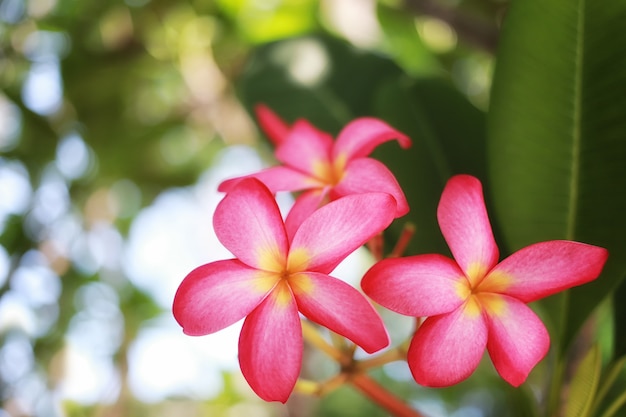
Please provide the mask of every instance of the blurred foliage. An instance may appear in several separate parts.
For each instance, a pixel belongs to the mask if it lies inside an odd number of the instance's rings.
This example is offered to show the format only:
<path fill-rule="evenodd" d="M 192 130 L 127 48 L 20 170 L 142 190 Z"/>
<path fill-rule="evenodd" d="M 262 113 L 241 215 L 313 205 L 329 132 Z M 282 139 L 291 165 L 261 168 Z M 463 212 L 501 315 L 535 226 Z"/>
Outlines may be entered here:
<path fill-rule="evenodd" d="M 408 220 L 418 229 L 406 254 L 448 251 L 436 223 L 435 210 L 445 181 L 454 173 L 471 173 L 483 181 L 495 230 L 503 255 L 538 240 L 568 238 L 606 246 L 611 252 L 610 265 L 598 281 L 534 306 L 548 326 L 556 346 L 520 390 L 504 385 L 486 360 L 468 382 L 436 391 L 417 386 L 407 374 L 390 365 L 373 373 L 377 380 L 428 416 L 551 416 L 562 385 L 567 389 L 574 375 L 591 375 L 593 389 L 580 408 L 589 416 L 620 409 L 626 378 L 621 359 L 626 352 L 623 303 L 625 266 L 626 157 L 625 42 L 620 42 L 626 11 L 623 0 L 582 1 L 498 0 L 245 0 L 0 0 L 0 416 L 233 416 L 386 415 L 351 387 L 343 387 L 321 400 L 294 395 L 286 405 L 266 404 L 248 394 L 238 373 L 222 373 L 222 392 L 209 398 L 173 393 L 152 402 L 140 400 L 130 385 L 131 350 L 140 333 L 171 312 L 133 279 L 124 263 L 129 235 L 139 216 L 168 190 L 192 187 L 209 170 L 223 148 L 237 144 L 253 145 L 264 155 L 268 146 L 257 132 L 252 108 L 265 102 L 289 123 L 302 117 L 334 135 L 352 118 L 368 115 L 378 116 L 409 135 L 415 142 L 408 152 L 392 142 L 373 153 L 395 172 L 411 204 L 411 214 L 395 222 L 386 235 L 391 246 Z M 59 397 L 67 373 L 69 337 L 78 332 L 89 338 L 103 363 L 113 363 L 117 384 L 108 395 L 85 401 Z M 595 342 L 602 344 L 600 354 L 583 359 Z"/>

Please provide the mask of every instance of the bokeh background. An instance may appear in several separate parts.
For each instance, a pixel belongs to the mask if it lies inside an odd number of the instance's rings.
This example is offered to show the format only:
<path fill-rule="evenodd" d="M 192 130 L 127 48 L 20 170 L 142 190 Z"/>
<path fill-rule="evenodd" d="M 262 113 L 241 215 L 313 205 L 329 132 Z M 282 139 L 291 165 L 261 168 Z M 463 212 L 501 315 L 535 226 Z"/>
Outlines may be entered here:
<path fill-rule="evenodd" d="M 171 315 L 171 304 L 177 285 L 194 266 L 230 256 L 212 233 L 211 216 L 220 196 L 215 189 L 221 180 L 272 164 L 272 149 L 255 124 L 253 105 L 266 102 L 289 122 L 304 116 L 333 134 L 356 116 L 380 116 L 401 129 L 412 128 L 428 140 L 415 145 L 416 152 L 430 147 L 429 136 L 483 138 L 500 23 L 508 2 L 499 0 L 0 0 L 0 417 L 159 416 L 381 416 L 386 414 L 347 386 L 320 400 L 295 394 L 286 405 L 264 403 L 251 392 L 240 375 L 236 357 L 238 326 L 201 338 L 185 337 Z M 429 416 L 477 417 L 531 414 L 526 398 L 532 387 L 515 391 L 500 383 L 488 364 L 470 382 L 448 390 L 427 390 L 416 386 L 403 363 L 392 363 L 373 373 L 378 380 Z M 417 210 L 433 213 L 443 183 L 416 174 L 414 180 L 433 192 Z M 338 275 L 355 282 L 371 260 L 361 250 Z M 305 372 L 321 378 L 332 374 L 334 366 L 308 351 Z M 433 223 L 414 244 L 413 251 L 445 246 Z M 386 317 L 398 342 L 411 328 L 397 317 Z M 485 162 L 478 152 L 467 171 L 484 178 Z M 466 157 L 474 152 L 472 141 L 458 143 L 458 154 Z M 445 167 L 436 164 L 422 168 L 445 174 Z M 285 194 L 280 203 L 287 209 L 291 199 Z M 431 124 L 421 124 L 418 117 L 428 117 Z"/>

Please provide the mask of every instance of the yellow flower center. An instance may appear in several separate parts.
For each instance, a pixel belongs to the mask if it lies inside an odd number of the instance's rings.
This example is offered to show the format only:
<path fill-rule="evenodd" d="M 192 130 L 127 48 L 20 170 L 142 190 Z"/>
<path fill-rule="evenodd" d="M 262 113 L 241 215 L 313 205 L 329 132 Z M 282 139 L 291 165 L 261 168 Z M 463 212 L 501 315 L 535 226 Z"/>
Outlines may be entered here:
<path fill-rule="evenodd" d="M 331 162 L 318 160 L 313 163 L 313 173 L 314 177 L 326 185 L 335 186 L 342 180 L 345 174 L 345 169 L 347 162 L 347 157 L 345 154 L 341 154 Z"/>
<path fill-rule="evenodd" d="M 303 248 L 293 248 L 289 253 L 285 261 L 279 254 L 277 250 L 266 250 L 261 257 L 261 270 L 258 271 L 258 279 L 254 281 L 254 289 L 262 293 L 273 292 L 277 306 L 284 306 L 288 305 L 291 299 L 291 292 L 301 294 L 306 293 L 310 293 L 314 287 L 311 280 L 305 271 L 309 263 L 309 256 L 307 251 Z"/>
<path fill-rule="evenodd" d="M 466 279 L 458 281 L 456 291 L 461 298 L 466 300 L 464 308 L 465 313 L 471 317 L 475 317 L 479 315 L 484 311 L 491 315 L 501 315 L 506 307 L 506 304 L 501 295 L 506 288 L 510 285 L 511 277 L 505 273 L 500 271 L 489 272 L 485 265 L 477 263 L 471 265 L 468 269 Z"/>

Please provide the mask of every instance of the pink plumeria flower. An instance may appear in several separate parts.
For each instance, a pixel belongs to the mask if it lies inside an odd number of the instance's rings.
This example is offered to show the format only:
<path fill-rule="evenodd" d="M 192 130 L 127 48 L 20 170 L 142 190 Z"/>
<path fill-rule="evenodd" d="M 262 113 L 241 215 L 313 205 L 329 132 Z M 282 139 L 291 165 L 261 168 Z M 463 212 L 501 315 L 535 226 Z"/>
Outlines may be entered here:
<path fill-rule="evenodd" d="M 303 222 L 292 238 L 288 237 L 277 205 L 270 191 L 257 179 L 246 179 L 239 182 L 217 206 L 213 222 L 218 239 L 237 258 L 204 264 L 189 273 L 178 288 L 173 305 L 173 314 L 187 335 L 204 335 L 221 330 L 245 317 L 239 340 L 239 360 L 242 373 L 254 391 L 264 400 L 285 402 L 293 389 L 301 369 L 303 341 L 299 312 L 309 319 L 349 339 L 370 354 L 389 345 L 388 335 L 380 317 L 370 303 L 357 289 L 328 275 L 343 259 L 391 223 L 396 202 L 389 194 L 371 193 L 348 196 L 322 207 Z"/>
<path fill-rule="evenodd" d="M 418 329 L 410 344 L 407 361 L 415 379 L 420 385 L 437 387 L 453 385 L 469 377 L 477 367 L 486 347 L 498 374 L 513 386 L 522 384 L 536 364 L 546 355 L 549 348 L 549 335 L 542 322 L 526 304 L 566 289 L 589 282 L 599 275 L 609 254 L 604 248 L 571 241 L 547 241 L 525 247 L 498 263 L 499 251 L 494 240 L 483 198 L 482 187 L 478 179 L 467 175 L 458 175 L 449 180 L 442 194 L 437 214 L 440 227 L 455 259 L 431 254 L 383 260 L 372 267 L 362 280 L 362 287 L 366 294 L 382 305 L 401 314 L 418 317 L 428 317 Z"/>
<path fill-rule="evenodd" d="M 266 106 L 257 106 L 257 113 L 261 126 L 276 146 L 275 156 L 283 165 L 272 167 L 251 175 L 265 183 L 273 193 L 280 191 L 304 191 L 297 199 L 286 220 L 288 234 L 292 235 L 300 223 L 324 203 L 348 195 L 369 192 L 383 192 L 392 195 L 397 203 L 393 210 L 395 217 L 403 216 L 409 209 L 405 196 L 394 176 L 383 163 L 367 156 L 379 145 L 393 139 L 397 139 L 402 147 L 409 147 L 411 143 L 409 138 L 378 119 L 367 117 L 357 119 L 348 124 L 340 133 L 336 141 L 328 134 L 319 130 L 305 120 L 298 120 L 291 128 Z M 219 191 L 228 191 L 240 178 L 224 181 L 219 187 Z"/>

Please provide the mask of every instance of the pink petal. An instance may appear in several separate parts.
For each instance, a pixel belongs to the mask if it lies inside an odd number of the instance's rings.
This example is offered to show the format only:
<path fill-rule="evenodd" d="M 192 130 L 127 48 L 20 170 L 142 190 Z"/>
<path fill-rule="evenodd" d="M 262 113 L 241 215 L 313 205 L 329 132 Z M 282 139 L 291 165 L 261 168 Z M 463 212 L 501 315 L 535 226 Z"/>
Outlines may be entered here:
<path fill-rule="evenodd" d="M 330 135 L 317 129 L 305 120 L 298 120 L 294 125 L 287 137 L 276 150 L 275 155 L 278 160 L 292 168 L 300 171 L 314 177 L 320 177 L 322 173 L 325 173 L 330 164 L 330 151 L 334 141 Z"/>
<path fill-rule="evenodd" d="M 394 217 L 396 202 L 390 195 L 381 193 L 367 193 L 347 196 L 323 206 L 304 221 L 293 237 L 288 262 L 291 266 L 295 261 L 294 256 L 307 261 L 300 271 L 309 271 L 327 273 L 331 271 L 348 255 L 384 229 L 390 224 Z"/>
<path fill-rule="evenodd" d="M 290 129 L 289 125 L 283 120 L 267 106 L 263 104 L 257 104 L 255 107 L 255 112 L 259 123 L 262 130 L 273 143 L 276 146 L 280 145 L 286 138 Z"/>
<path fill-rule="evenodd" d="M 302 361 L 303 343 L 301 325 L 296 303 L 287 285 L 283 282 L 264 300 L 262 304 L 247 317 L 242 328 L 239 343 L 239 361 L 243 375 L 257 395 L 266 401 L 275 401 L 286 402 L 294 387 L 300 372 Z"/>
<path fill-rule="evenodd" d="M 481 285 L 494 287 L 494 291 L 501 292 L 528 303 L 575 286 L 583 284 L 595 279 L 600 274 L 608 256 L 608 251 L 603 248 L 578 242 L 557 240 L 537 243 L 524 248 L 516 252 L 498 264 Z"/>
<path fill-rule="evenodd" d="M 275 166 L 257 172 L 252 174 L 223 181 L 218 187 L 218 191 L 223 192 L 230 192 L 240 180 L 247 178 L 255 178 L 264 183 L 273 194 L 279 191 L 297 191 L 315 187 L 323 186 L 324 184 L 306 174 L 288 167 L 282 166 Z"/>
<path fill-rule="evenodd" d="M 499 254 L 492 232 L 483 197 L 482 186 L 479 180 L 469 175 L 458 175 L 451 178 L 445 186 L 438 208 L 437 215 L 441 230 L 455 259 L 466 274 L 475 284 L 497 263 Z"/>
<path fill-rule="evenodd" d="M 290 239 L 291 239 L 304 220 L 310 216 L 315 211 L 321 207 L 327 201 L 328 193 L 326 188 L 320 188 L 304 192 L 297 197 L 285 220 L 285 228 Z"/>
<path fill-rule="evenodd" d="M 481 300 L 486 306 L 489 335 L 487 348 L 496 369 L 503 379 L 516 387 L 522 384 L 536 364 L 547 354 L 550 344 L 549 335 L 542 322 L 530 308 L 521 302 L 511 297 L 492 294 L 490 295 L 481 295 Z"/>
<path fill-rule="evenodd" d="M 470 305 L 475 302 L 471 300 L 451 313 L 427 318 L 417 331 L 411 343 L 407 356 L 407 361 L 414 378 L 421 386 L 440 387 L 450 386 L 460 382 L 469 377 L 477 367 L 483 355 L 487 341 L 487 326 L 482 315 L 475 305 Z"/>
<path fill-rule="evenodd" d="M 378 262 L 368 270 L 361 281 L 361 285 L 365 293 L 376 302 L 391 310 L 404 315 L 418 317 L 437 315 L 450 312 L 461 306 L 469 294 L 469 284 L 463 273 L 455 262 L 444 256 L 434 254 L 432 255 L 419 255 L 400 258 L 385 259 Z"/>
<path fill-rule="evenodd" d="M 292 275 L 289 280 L 300 311 L 309 319 L 347 338 L 364 349 L 367 353 L 373 353 L 389 345 L 389 338 L 381 318 L 372 306 L 360 292 L 344 282 L 324 274 L 308 272 Z"/>
<path fill-rule="evenodd" d="M 217 236 L 221 243 L 239 259 L 247 265 L 261 269 L 272 271 L 281 271 L 284 267 L 288 245 L 287 238 L 281 214 L 273 196 L 267 188 L 259 180 L 248 178 L 240 181 L 224 198 L 218 205 L 214 214 L 213 225 Z"/>
<path fill-rule="evenodd" d="M 189 335 L 203 335 L 212 333 L 227 327 L 246 316 L 256 307 L 260 304 L 278 280 L 278 276 L 264 275 L 257 270 L 250 268 L 236 260 L 224 260 L 203 265 L 195 269 L 187 275 L 180 285 L 175 295 L 173 306 L 173 313 L 175 318 L 182 327 L 184 332 Z"/>
<path fill-rule="evenodd" d="M 344 176 L 341 180 L 334 188 L 331 194 L 331 198 L 334 199 L 347 195 L 368 192 L 384 192 L 390 194 L 395 198 L 397 205 L 395 216 L 400 217 L 408 213 L 409 207 L 403 192 L 395 177 L 383 163 L 371 158 L 359 158 L 349 162 L 345 170 Z"/>
<path fill-rule="evenodd" d="M 411 146 L 411 141 L 407 136 L 391 127 L 381 120 L 369 117 L 363 117 L 350 122 L 339 134 L 333 149 L 332 158 L 336 159 L 344 156 L 348 161 L 353 159 L 367 156 L 379 145 L 390 140 L 397 139 L 403 149 Z"/>

